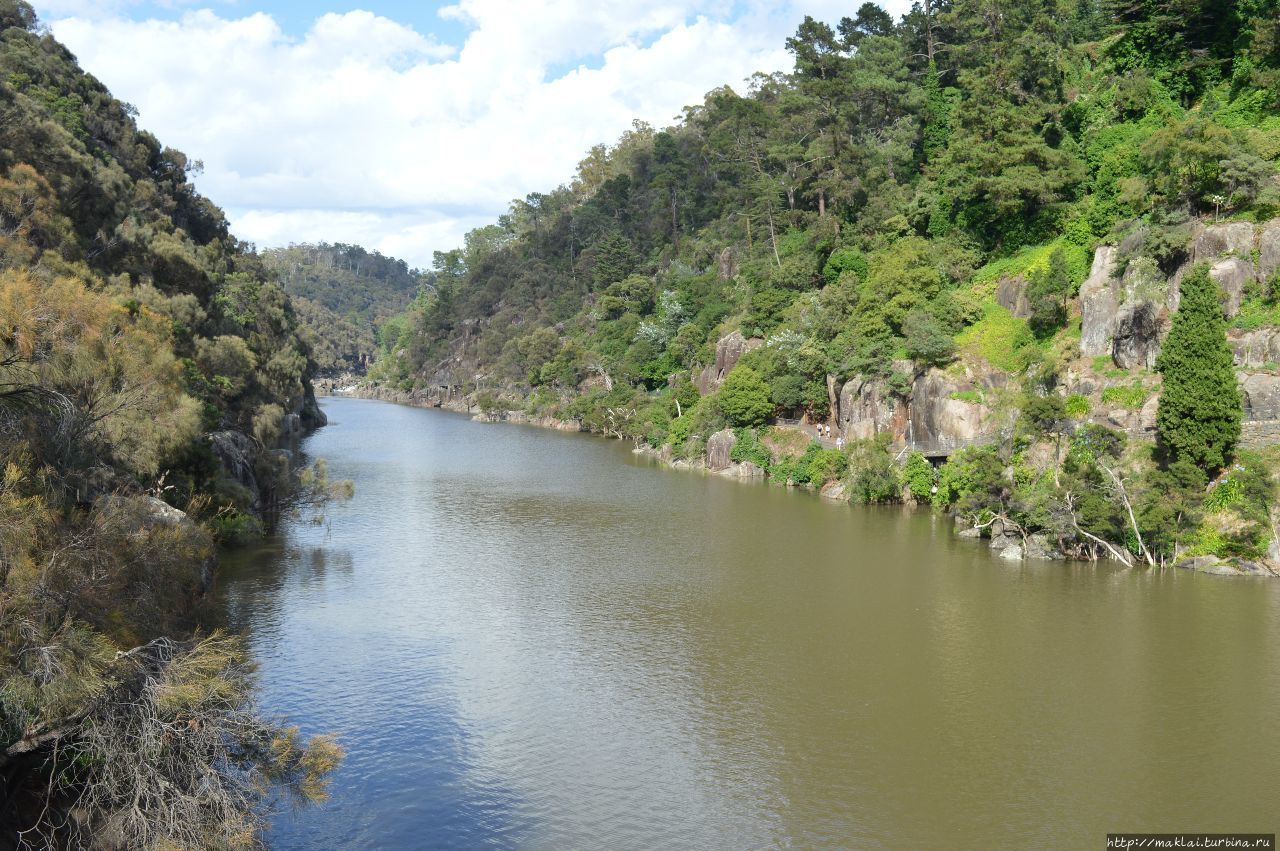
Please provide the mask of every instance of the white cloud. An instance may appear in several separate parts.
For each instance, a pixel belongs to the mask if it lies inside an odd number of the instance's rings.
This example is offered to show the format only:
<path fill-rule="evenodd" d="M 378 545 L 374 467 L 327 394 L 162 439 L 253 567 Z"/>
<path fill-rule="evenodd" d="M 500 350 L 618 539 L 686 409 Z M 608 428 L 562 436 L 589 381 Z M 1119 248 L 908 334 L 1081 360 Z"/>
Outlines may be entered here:
<path fill-rule="evenodd" d="M 426 267 L 432 251 L 457 246 L 464 231 L 492 220 L 516 197 L 565 183 L 590 145 L 614 141 L 635 117 L 663 127 L 718 84 L 740 85 L 751 72 L 789 66 L 783 43 L 803 15 L 757 2 L 733 18 L 728 0 L 655 0 L 462 0 L 441 12 L 474 28 L 458 50 L 396 22 L 364 11 L 321 15 L 303 38 L 291 38 L 265 13 L 226 18 L 210 10 L 190 11 L 176 21 L 130 20 L 115 13 L 54 19 L 53 32 L 119 97 L 138 106 L 142 125 L 206 165 L 199 188 L 227 210 L 237 235 L 261 245 L 320 240 L 358 242 Z M 833 3 L 829 20 L 848 10 Z M 79 0 L 52 0 L 69 7 Z"/>

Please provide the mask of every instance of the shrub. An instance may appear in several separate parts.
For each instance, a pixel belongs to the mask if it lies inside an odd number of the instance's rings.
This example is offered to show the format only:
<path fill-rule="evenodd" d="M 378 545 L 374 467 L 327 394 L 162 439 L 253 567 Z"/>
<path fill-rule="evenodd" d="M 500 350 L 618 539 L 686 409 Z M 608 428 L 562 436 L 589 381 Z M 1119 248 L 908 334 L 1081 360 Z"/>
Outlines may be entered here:
<path fill-rule="evenodd" d="M 912 496 L 918 502 L 927 504 L 933 502 L 933 495 L 932 491 L 936 482 L 936 472 L 933 466 L 923 454 L 917 451 L 910 454 L 903 468 L 902 477 L 903 483 L 909 490 Z"/>
<path fill-rule="evenodd" d="M 718 395 L 720 407 L 728 421 L 732 426 L 749 427 L 757 427 L 764 424 L 773 414 L 774 406 L 770 399 L 769 387 L 757 372 L 746 366 L 738 365 L 729 373 Z"/>

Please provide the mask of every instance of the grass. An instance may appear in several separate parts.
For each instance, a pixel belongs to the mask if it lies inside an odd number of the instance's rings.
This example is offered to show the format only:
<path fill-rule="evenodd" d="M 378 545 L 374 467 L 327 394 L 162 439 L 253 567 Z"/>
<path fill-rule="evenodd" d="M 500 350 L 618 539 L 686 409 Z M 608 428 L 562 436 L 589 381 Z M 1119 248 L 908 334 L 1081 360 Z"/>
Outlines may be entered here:
<path fill-rule="evenodd" d="M 981 392 L 977 390 L 966 390 L 964 391 L 957 391 L 950 394 L 950 398 L 956 400 L 973 404 L 983 404 L 983 396 Z"/>
<path fill-rule="evenodd" d="M 993 366 L 1007 372 L 1019 372 L 1027 367 L 1032 355 L 1039 351 L 1037 342 L 1026 321 L 1013 316 L 1009 311 L 990 300 L 983 305 L 983 317 L 978 322 L 962 331 L 956 338 L 961 349 L 984 359 Z"/>
<path fill-rule="evenodd" d="M 1087 249 L 1061 238 L 1047 244 L 1025 248 L 1010 256 L 997 259 L 978 269 L 974 274 L 972 281 L 973 292 L 988 297 L 994 296 L 997 283 L 1004 278 L 1023 276 L 1028 277 L 1034 273 L 1047 269 L 1050 257 L 1055 249 L 1062 248 L 1065 253 L 1073 282 L 1078 286 L 1087 276 L 1091 266 L 1092 256 Z"/>
<path fill-rule="evenodd" d="M 1151 394 L 1141 379 L 1136 379 L 1129 385 L 1122 385 L 1105 388 L 1102 393 L 1102 400 L 1104 404 L 1117 405 L 1128 410 L 1138 410 L 1145 404 Z"/>
<path fill-rule="evenodd" d="M 1268 306 L 1258 299 L 1247 299 L 1242 302 L 1238 313 L 1232 322 L 1232 328 L 1249 331 L 1269 326 L 1275 326 L 1280 325 L 1280 304 Z"/>

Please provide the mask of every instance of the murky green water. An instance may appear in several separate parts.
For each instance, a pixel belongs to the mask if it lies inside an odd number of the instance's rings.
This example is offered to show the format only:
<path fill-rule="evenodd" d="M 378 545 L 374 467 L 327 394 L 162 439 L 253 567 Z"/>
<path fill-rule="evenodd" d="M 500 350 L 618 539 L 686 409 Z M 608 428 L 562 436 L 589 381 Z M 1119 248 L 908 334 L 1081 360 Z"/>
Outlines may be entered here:
<path fill-rule="evenodd" d="M 350 752 L 325 807 L 280 820 L 270 838 L 276 848 L 1104 848 L 1107 831 L 1275 831 L 1280 825 L 1280 583 L 1079 564 L 999 562 L 927 513 L 852 508 L 784 490 L 659 469 L 633 457 L 625 444 L 528 428 L 476 424 L 452 414 L 334 398 L 324 404 L 331 421 L 306 447 L 358 487 L 355 500 L 330 512 L 328 528 L 295 523 L 270 545 L 232 560 L 222 582 L 231 620 L 249 630 L 262 667 L 264 702 L 312 731 L 336 730 Z"/>

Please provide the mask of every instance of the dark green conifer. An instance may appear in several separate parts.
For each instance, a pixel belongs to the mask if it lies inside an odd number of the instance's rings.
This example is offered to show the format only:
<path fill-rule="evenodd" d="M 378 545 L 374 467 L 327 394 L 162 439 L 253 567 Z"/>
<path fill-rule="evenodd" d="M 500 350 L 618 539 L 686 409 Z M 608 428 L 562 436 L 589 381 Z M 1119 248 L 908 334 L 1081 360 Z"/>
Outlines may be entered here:
<path fill-rule="evenodd" d="M 1203 265 L 1194 269 L 1181 283 L 1180 305 L 1155 366 L 1164 378 L 1156 421 L 1158 450 L 1166 466 L 1182 460 L 1190 461 L 1212 477 L 1226 465 L 1240 436 L 1242 413 L 1241 397 L 1225 332 L 1226 328 L 1216 286 Z"/>

